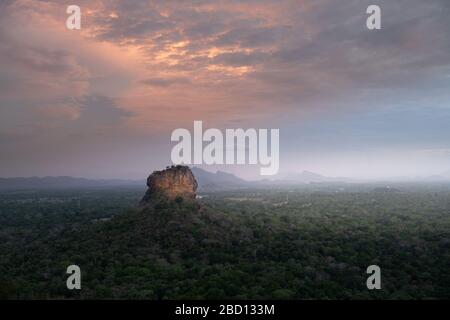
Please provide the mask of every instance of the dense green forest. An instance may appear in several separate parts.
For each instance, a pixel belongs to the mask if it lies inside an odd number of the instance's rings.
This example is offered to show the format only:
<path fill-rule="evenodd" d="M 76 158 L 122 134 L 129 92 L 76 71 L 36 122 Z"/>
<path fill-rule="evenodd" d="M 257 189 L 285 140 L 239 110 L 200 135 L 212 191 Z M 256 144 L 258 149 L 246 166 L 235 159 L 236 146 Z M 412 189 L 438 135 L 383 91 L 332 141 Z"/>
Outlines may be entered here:
<path fill-rule="evenodd" d="M 100 299 L 114 298 L 127 299 L 360 299 L 450 299 L 450 191 L 444 188 L 414 187 L 382 188 L 367 185 L 351 189 L 334 186 L 229 191 L 203 194 L 198 204 L 180 201 L 170 202 L 161 199 L 142 211 L 135 206 L 144 193 L 140 188 L 29 191 L 3 192 L 0 196 L 0 298 L 21 299 L 51 299 L 55 298 Z M 382 274 L 382 290 L 368 290 L 366 286 L 366 267 L 373 264 L 380 265 Z M 66 289 L 66 267 L 72 264 L 80 266 L 82 274 L 82 290 Z"/>

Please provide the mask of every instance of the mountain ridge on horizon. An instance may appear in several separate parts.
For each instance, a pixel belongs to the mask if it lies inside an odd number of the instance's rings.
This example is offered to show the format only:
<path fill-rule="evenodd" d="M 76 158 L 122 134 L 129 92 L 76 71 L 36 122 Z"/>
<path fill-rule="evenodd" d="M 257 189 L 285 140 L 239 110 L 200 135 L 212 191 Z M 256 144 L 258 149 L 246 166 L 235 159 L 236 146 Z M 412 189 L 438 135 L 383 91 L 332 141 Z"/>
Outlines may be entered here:
<path fill-rule="evenodd" d="M 269 184 L 285 184 L 289 185 L 293 184 L 328 183 L 350 183 L 365 182 L 365 180 L 361 180 L 343 177 L 328 177 L 315 172 L 305 170 L 284 175 L 275 179 L 247 180 L 225 171 L 217 170 L 214 172 L 193 166 L 191 169 L 199 184 L 199 190 L 219 191 L 222 190 L 266 186 Z M 144 188 L 146 184 L 146 179 L 94 179 L 81 177 L 65 176 L 32 176 L 30 177 L 0 177 L 0 190 L 9 190 L 67 188 L 100 187 L 134 186 L 136 187 L 141 186 Z M 372 182 L 376 181 L 435 182 L 443 182 L 450 181 L 450 171 L 425 177 L 398 177 L 374 180 Z"/>

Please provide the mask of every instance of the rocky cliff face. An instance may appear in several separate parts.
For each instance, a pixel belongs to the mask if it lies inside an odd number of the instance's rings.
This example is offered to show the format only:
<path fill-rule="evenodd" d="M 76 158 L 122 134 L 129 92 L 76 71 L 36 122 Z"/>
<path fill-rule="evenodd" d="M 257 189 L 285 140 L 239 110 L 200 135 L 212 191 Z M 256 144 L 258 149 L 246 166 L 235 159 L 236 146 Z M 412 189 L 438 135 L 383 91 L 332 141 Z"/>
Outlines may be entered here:
<path fill-rule="evenodd" d="M 177 165 L 179 166 L 173 166 L 161 171 L 155 171 L 148 177 L 147 182 L 148 190 L 141 201 L 141 205 L 145 205 L 151 202 L 155 197 L 164 196 L 170 200 L 174 200 L 179 197 L 180 197 L 186 200 L 195 200 L 196 196 L 196 192 L 198 185 L 196 180 L 190 168 L 186 166 Z"/>

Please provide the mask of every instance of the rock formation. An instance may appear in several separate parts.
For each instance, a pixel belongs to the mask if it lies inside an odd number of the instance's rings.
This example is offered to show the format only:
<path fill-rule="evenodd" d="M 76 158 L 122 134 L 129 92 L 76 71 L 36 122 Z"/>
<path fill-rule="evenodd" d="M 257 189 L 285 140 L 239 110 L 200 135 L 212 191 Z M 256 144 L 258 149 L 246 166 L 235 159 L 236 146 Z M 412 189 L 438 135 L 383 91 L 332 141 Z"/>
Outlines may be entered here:
<path fill-rule="evenodd" d="M 152 199 L 163 196 L 168 198 L 170 200 L 174 200 L 178 198 L 182 198 L 185 200 L 196 200 L 196 192 L 198 185 L 196 180 L 190 168 L 186 166 L 176 165 L 178 166 L 167 167 L 167 169 L 160 171 L 155 171 L 148 177 L 147 182 L 148 189 L 140 204 L 145 205 L 152 202 Z"/>

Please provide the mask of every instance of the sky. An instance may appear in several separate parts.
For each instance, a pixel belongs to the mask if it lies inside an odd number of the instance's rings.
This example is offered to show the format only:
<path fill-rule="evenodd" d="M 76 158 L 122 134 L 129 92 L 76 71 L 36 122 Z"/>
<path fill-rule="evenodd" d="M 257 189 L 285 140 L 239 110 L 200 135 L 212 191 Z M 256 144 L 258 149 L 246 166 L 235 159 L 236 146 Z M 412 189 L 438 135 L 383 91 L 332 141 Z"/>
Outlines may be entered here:
<path fill-rule="evenodd" d="M 178 128 L 193 129 L 193 120 L 202 120 L 204 128 L 280 128 L 280 176 L 307 170 L 330 176 L 377 179 L 400 176 L 425 176 L 450 171 L 450 0 L 297 0 L 199 1 L 89 0 L 0 0 L 0 177 L 64 175 L 95 178 L 144 178 L 151 172 L 171 164 L 171 132 Z M 204 167 L 232 172 L 245 178 L 258 178 L 259 166 L 224 166 Z M 371 3 L 381 7 L 381 30 L 368 30 L 366 9 Z M 81 8 L 81 30 L 68 30 L 66 7 L 75 4 Z"/>

